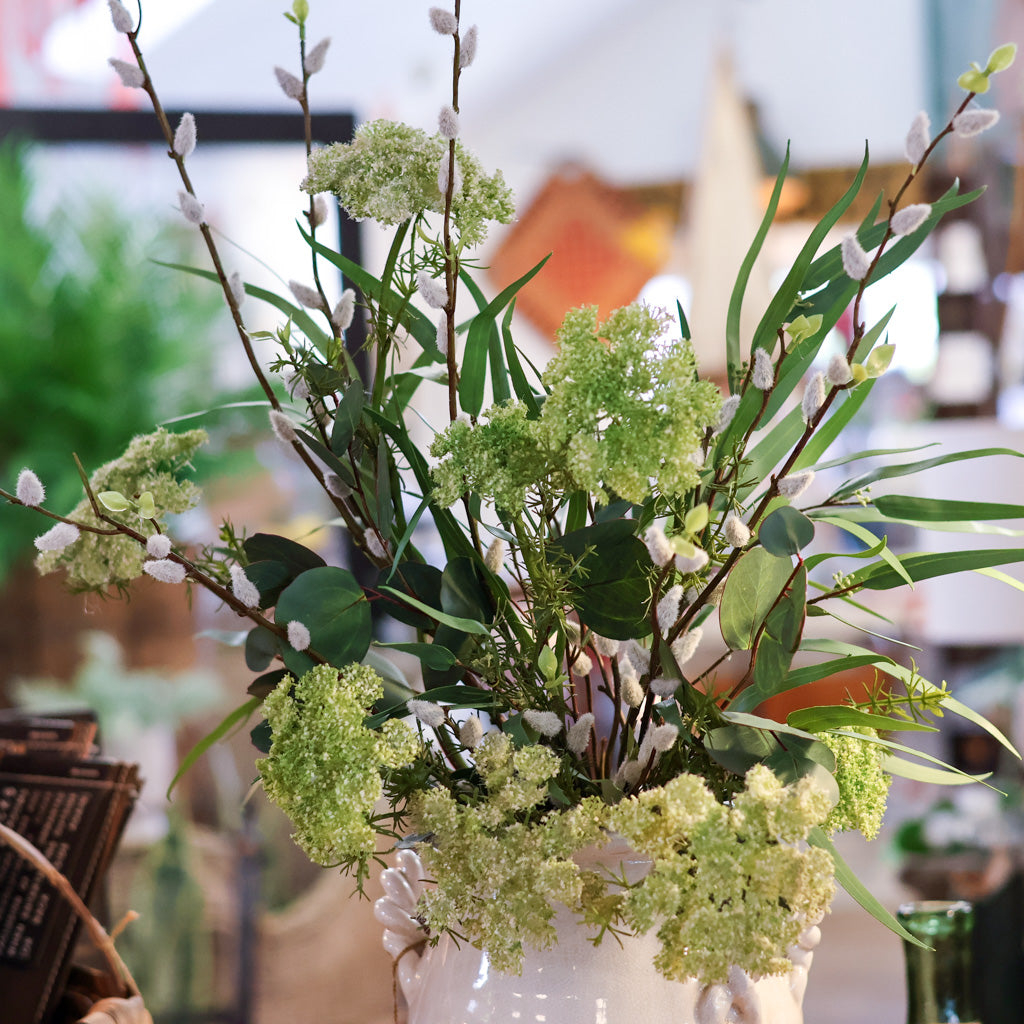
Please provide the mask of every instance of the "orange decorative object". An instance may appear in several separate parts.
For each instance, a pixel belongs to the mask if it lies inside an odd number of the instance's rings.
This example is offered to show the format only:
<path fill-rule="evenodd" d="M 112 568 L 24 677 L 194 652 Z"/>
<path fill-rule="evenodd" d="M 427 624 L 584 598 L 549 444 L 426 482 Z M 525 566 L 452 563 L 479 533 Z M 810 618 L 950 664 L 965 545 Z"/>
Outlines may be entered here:
<path fill-rule="evenodd" d="M 518 295 L 516 308 L 540 330 L 552 338 L 567 310 L 582 305 L 596 304 L 603 313 L 634 300 L 645 283 L 659 270 L 666 257 L 670 225 L 584 170 L 564 169 L 550 178 L 503 240 L 491 261 L 490 276 L 496 287 L 502 289 L 533 267 L 539 253 L 552 253 L 547 265 Z"/>

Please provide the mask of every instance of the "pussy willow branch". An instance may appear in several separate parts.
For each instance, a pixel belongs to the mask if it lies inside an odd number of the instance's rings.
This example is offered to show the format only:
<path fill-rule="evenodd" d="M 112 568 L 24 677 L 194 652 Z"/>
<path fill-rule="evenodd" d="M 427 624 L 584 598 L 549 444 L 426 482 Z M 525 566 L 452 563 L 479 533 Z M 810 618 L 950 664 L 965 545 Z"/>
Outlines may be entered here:
<path fill-rule="evenodd" d="M 452 138 L 449 142 L 447 187 L 445 191 L 445 203 L 443 229 L 443 242 L 447 301 L 445 305 L 447 350 L 446 359 L 448 374 L 449 412 L 450 421 L 454 422 L 458 415 L 457 392 L 459 380 L 456 353 L 455 309 L 457 296 L 458 270 L 457 256 L 454 252 L 451 228 L 452 210 L 456 172 L 456 140 Z M 452 85 L 452 106 L 455 113 L 459 114 L 459 81 L 461 73 L 460 61 L 461 47 L 459 20 L 462 0 L 455 0 L 454 12 L 457 25 L 454 35 Z"/>
<path fill-rule="evenodd" d="M 257 358 L 240 310 L 230 285 L 210 226 L 204 220 L 198 227 L 209 254 L 243 350 L 255 377 L 272 408 L 281 411 L 281 405 Z M 343 500 L 332 494 L 322 469 L 301 441 L 297 439 L 290 443 L 293 450 L 303 462 L 344 521 L 346 527 L 371 562 L 379 568 L 386 568 L 390 563 L 386 555 L 376 555 L 369 551 L 364 540 L 364 529 Z M 148 96 L 168 147 L 168 156 L 173 160 L 187 192 L 192 196 L 196 195 L 183 158 L 174 149 L 174 135 L 139 46 L 136 31 L 127 34 L 144 80 L 142 87 Z"/>

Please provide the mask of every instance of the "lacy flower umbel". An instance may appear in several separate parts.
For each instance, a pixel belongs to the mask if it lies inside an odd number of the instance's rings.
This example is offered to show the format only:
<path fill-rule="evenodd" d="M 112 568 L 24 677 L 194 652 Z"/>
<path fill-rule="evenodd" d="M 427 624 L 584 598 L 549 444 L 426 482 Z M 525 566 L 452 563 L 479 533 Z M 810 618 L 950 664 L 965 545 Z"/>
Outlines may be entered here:
<path fill-rule="evenodd" d="M 544 261 L 495 297 L 478 281 L 472 248 L 515 211 L 500 172 L 482 167 L 460 135 L 459 84 L 470 80 L 479 33 L 456 12 L 434 7 L 423 19 L 451 50 L 452 96 L 438 114 L 436 133 L 381 120 L 360 127 L 353 140 L 314 150 L 307 123 L 308 175 L 285 184 L 304 205 L 311 274 L 272 301 L 282 317 L 271 371 L 256 359 L 241 300 L 262 295 L 220 249 L 186 165 L 202 139 L 202 117 L 168 123 L 143 57 L 137 22 L 118 0 L 108 3 L 135 56 L 116 65 L 123 82 L 150 95 L 179 181 L 166 187 L 205 244 L 210 264 L 195 271 L 219 286 L 266 402 L 272 431 L 306 467 L 319 489 L 324 521 L 344 528 L 377 572 L 368 583 L 290 538 L 225 526 L 218 543 L 199 550 L 176 540 L 173 517 L 200 500 L 187 469 L 204 433 L 158 430 L 88 477 L 82 503 L 69 513 L 46 507 L 42 482 L 29 470 L 5 498 L 53 521 L 38 542 L 42 570 L 63 569 L 75 589 L 125 589 L 139 575 L 210 590 L 250 628 L 249 661 L 261 672 L 239 714 L 260 713 L 258 768 L 264 791 L 293 818 L 296 839 L 315 860 L 353 871 L 360 885 L 377 852 L 400 841 L 417 846 L 430 878 L 419 912 L 434 934 L 449 929 L 486 949 L 501 970 L 516 971 L 526 946 L 551 944 L 556 905 L 565 904 L 595 931 L 655 930 L 662 943 L 656 966 L 669 977 L 722 981 L 732 964 L 760 974 L 787 970 L 786 948 L 825 911 L 833 890 L 833 830 L 879 831 L 890 774 L 962 782 L 961 774 L 902 743 L 903 731 L 931 729 L 937 715 L 964 715 L 1010 744 L 946 690 L 885 655 L 846 618 L 878 592 L 957 570 L 990 568 L 1022 557 L 1012 548 L 922 555 L 889 550 L 886 523 L 984 526 L 1006 508 L 869 492 L 876 479 L 896 480 L 959 459 L 1020 457 L 1001 450 L 935 454 L 878 467 L 864 452 L 835 456 L 832 450 L 901 342 L 864 318 L 863 291 L 909 258 L 944 215 L 975 198 L 957 191 L 904 201 L 943 136 L 989 128 L 997 115 L 976 102 L 1015 53 L 1008 45 L 963 76 L 964 101 L 937 134 L 920 115 L 909 128 L 907 181 L 831 249 L 818 252 L 832 229 L 844 222 L 867 172 L 866 158 L 847 191 L 812 232 L 751 337 L 739 337 L 740 311 L 747 275 L 780 200 L 784 165 L 726 314 L 727 394 L 699 376 L 684 313 L 634 304 L 601 315 L 591 307 L 567 311 L 548 366 L 536 370 L 516 345 L 513 302 Z M 879 684 L 862 699 L 794 711 L 784 723 L 758 714 L 765 699 L 852 667 L 875 671 Z M 384 268 L 359 267 L 320 238 L 329 194 L 352 216 L 394 229 Z M 306 50 L 308 3 L 297 0 L 286 16 L 299 32 L 299 72 L 277 69 L 282 90 L 307 115 L 311 78 L 329 66 L 327 40 Z M 573 859 L 617 834 L 652 863 L 647 877 L 627 885 Z M 853 337 L 840 354 L 825 347 L 837 320 L 852 311 Z M 367 325 L 366 372 L 358 370 L 349 337 L 356 316 Z M 406 632 L 401 640 L 379 641 L 373 610 Z M 405 677 L 391 661 L 396 650 L 419 661 L 419 672 Z M 838 532 L 858 539 L 857 557 L 830 548 Z M 826 494 L 815 471 L 828 462 L 831 480 L 846 478 Z M 833 615 L 845 639 L 815 628 Z M 874 915 L 896 927 L 884 910 L 857 890 Z M 419 444 L 424 419 L 433 439 Z"/>

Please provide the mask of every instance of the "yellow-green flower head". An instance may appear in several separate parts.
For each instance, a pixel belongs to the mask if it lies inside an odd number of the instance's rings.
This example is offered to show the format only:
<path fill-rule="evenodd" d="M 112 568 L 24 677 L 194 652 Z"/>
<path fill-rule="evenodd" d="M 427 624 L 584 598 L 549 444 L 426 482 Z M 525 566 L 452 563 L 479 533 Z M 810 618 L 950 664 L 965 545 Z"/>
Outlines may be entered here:
<path fill-rule="evenodd" d="M 369 666 L 351 665 L 342 670 L 320 664 L 295 681 L 287 676 L 265 700 L 262 708 L 273 733 L 269 756 L 257 762 L 266 794 L 288 815 L 295 827 L 294 838 L 313 860 L 324 865 L 363 863 L 374 854 L 375 832 L 368 821 L 383 790 L 380 768 L 397 768 L 414 760 L 422 748 L 413 730 L 401 720 L 390 719 L 380 731 L 368 729 L 363 723 L 369 707 L 383 694 L 383 681 Z"/>
<path fill-rule="evenodd" d="M 302 189 L 311 194 L 330 192 L 336 195 L 345 209 L 356 219 L 373 219 L 384 225 L 396 225 L 424 212 L 444 213 L 444 198 L 438 186 L 438 167 L 443 155 L 448 153 L 449 141 L 400 122 L 377 120 L 358 127 L 352 142 L 335 144 L 312 152 Z M 487 235 L 486 221 L 510 222 L 514 217 L 514 201 L 500 171 L 487 176 L 477 159 L 456 143 L 456 161 L 462 185 L 452 198 L 453 217 L 463 244 L 478 245 Z"/>
<path fill-rule="evenodd" d="M 560 350 L 547 366 L 543 381 L 551 388 L 538 419 L 530 419 L 521 402 L 492 407 L 475 427 L 458 421 L 436 437 L 431 453 L 441 460 L 434 472 L 437 501 L 448 506 L 469 489 L 493 500 L 498 507 L 513 512 L 523 507 L 527 490 L 542 480 L 561 490 L 607 491 L 634 502 L 642 502 L 653 487 L 665 495 L 681 495 L 696 485 L 700 474 L 695 460 L 706 428 L 717 421 L 722 398 L 713 383 L 696 379 L 694 355 L 689 341 L 666 339 L 667 315 L 638 303 L 616 310 L 599 324 L 596 307 L 584 307 L 568 313 L 558 334 Z"/>
<path fill-rule="evenodd" d="M 131 497 L 151 492 L 154 513 L 151 521 L 162 522 L 165 514 L 180 514 L 195 506 L 200 498 L 199 488 L 179 476 L 195 453 L 208 440 L 204 430 L 173 433 L 161 428 L 152 434 L 136 436 L 119 458 L 102 466 L 89 479 L 94 494 L 112 491 Z M 122 588 L 142 574 L 147 550 L 132 538 L 103 536 L 83 531 L 76 544 L 64 550 L 42 552 L 35 562 L 40 572 L 47 573 L 63 567 L 67 572 L 66 583 L 72 590 L 104 592 L 110 587 Z M 88 500 L 83 499 L 68 517 L 85 525 L 108 526 L 97 519 Z M 136 511 L 112 512 L 107 514 L 147 534 L 153 527 L 148 523 L 143 526 Z"/>
<path fill-rule="evenodd" d="M 832 751 L 836 759 L 835 777 L 839 788 L 840 798 L 824 825 L 830 832 L 855 830 L 861 832 L 869 840 L 874 838 L 879 832 L 886 807 L 891 778 L 881 767 L 885 751 L 880 745 L 851 735 L 824 734 L 820 737 Z M 851 730 L 866 736 L 876 736 L 875 731 L 870 729 Z"/>

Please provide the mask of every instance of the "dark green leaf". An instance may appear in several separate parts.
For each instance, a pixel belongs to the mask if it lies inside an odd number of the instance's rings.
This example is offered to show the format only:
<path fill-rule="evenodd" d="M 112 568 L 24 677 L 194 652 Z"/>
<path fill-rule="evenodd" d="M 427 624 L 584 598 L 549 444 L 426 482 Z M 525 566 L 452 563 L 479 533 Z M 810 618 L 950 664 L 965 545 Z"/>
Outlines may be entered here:
<path fill-rule="evenodd" d="M 776 509 L 765 518 L 758 530 L 758 538 L 763 546 L 770 554 L 780 557 L 787 557 L 797 554 L 813 540 L 815 531 L 814 523 L 805 515 L 791 506 L 783 506 Z"/>
<path fill-rule="evenodd" d="M 257 533 L 245 539 L 242 545 L 249 562 L 270 561 L 284 564 L 292 579 L 307 570 L 327 565 L 322 557 L 310 549 L 288 538 L 264 533 Z"/>
<path fill-rule="evenodd" d="M 311 647 L 333 665 L 340 668 L 363 659 L 369 647 L 371 636 L 371 620 L 369 602 L 352 573 L 341 568 L 327 566 L 309 570 L 298 577 L 282 592 L 276 608 L 275 619 L 279 625 L 284 626 L 296 619 L 308 628 L 311 639 Z"/>
<path fill-rule="evenodd" d="M 709 730 L 704 737 L 704 744 L 708 754 L 719 764 L 735 774 L 743 775 L 753 766 L 763 762 L 780 749 L 778 741 L 768 731 L 732 724 L 728 724 Z"/>
<path fill-rule="evenodd" d="M 263 627 L 259 626 L 249 632 L 245 645 L 245 661 L 248 668 L 254 671 L 262 671 L 267 669 L 279 652 L 280 644 L 276 635 Z"/>
<path fill-rule="evenodd" d="M 276 688 L 283 679 L 289 676 L 289 672 L 285 669 L 279 669 L 264 674 L 252 681 L 247 688 L 248 695 L 263 699 Z"/>
<path fill-rule="evenodd" d="M 517 398 L 528 407 L 530 418 L 535 419 L 540 415 L 540 406 L 537 395 L 529 383 L 524 372 L 511 332 L 511 323 L 514 312 L 515 301 L 509 305 L 502 322 L 502 337 L 509 373 Z"/>
<path fill-rule="evenodd" d="M 761 687 L 777 685 L 778 681 L 784 679 L 790 667 L 794 655 L 799 646 L 805 619 L 806 581 L 806 570 L 802 565 L 792 579 L 786 591 L 769 613 L 765 620 L 765 627 L 757 644 L 753 675 L 754 685 Z"/>
<path fill-rule="evenodd" d="M 346 452 L 360 422 L 365 399 L 362 382 L 356 379 L 345 389 L 337 409 L 331 435 L 331 449 L 335 454 L 340 455 Z"/>
<path fill-rule="evenodd" d="M 752 647 L 756 634 L 784 588 L 793 570 L 790 559 L 776 557 L 762 547 L 752 549 L 740 557 L 728 576 L 720 608 L 720 626 L 725 643 L 733 650 L 747 650 Z"/>
<path fill-rule="evenodd" d="M 488 634 L 489 628 L 481 622 L 447 614 L 393 588 L 381 586 L 380 590 L 384 593 L 392 595 L 400 601 L 422 612 L 434 621 L 447 625 L 454 629 L 473 634 Z"/>
<path fill-rule="evenodd" d="M 432 608 L 441 606 L 441 570 L 434 566 L 413 562 L 406 562 L 397 565 L 389 580 L 400 592 L 413 596 Z M 380 608 L 397 620 L 422 631 L 432 631 L 435 627 L 435 620 L 387 594 L 383 594 L 378 600 Z"/>
<path fill-rule="evenodd" d="M 376 647 L 386 650 L 397 650 L 414 656 L 420 660 L 423 665 L 440 670 L 448 669 L 454 665 L 456 661 L 455 655 L 451 651 L 436 643 L 395 642 L 387 643 L 380 642 L 375 644 Z M 432 699 L 436 699 L 432 694 Z"/>
<path fill-rule="evenodd" d="M 637 524 L 632 520 L 613 518 L 569 533 L 551 544 L 552 558 L 560 551 L 578 565 L 570 578 L 572 586 L 571 599 L 583 622 L 600 635 L 620 640 L 645 636 L 651 631 L 646 608 L 649 597 L 647 574 L 650 561 L 645 545 L 633 534 Z"/>

